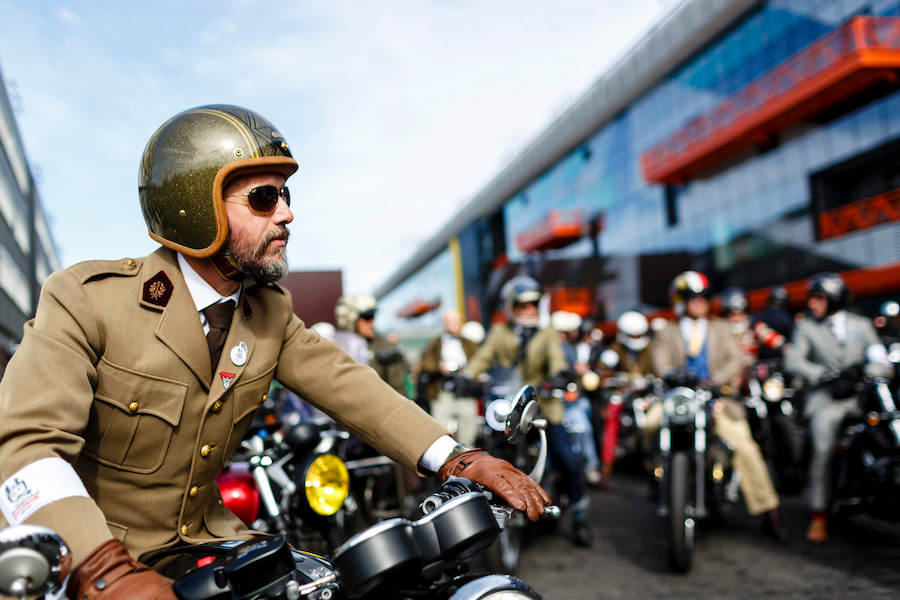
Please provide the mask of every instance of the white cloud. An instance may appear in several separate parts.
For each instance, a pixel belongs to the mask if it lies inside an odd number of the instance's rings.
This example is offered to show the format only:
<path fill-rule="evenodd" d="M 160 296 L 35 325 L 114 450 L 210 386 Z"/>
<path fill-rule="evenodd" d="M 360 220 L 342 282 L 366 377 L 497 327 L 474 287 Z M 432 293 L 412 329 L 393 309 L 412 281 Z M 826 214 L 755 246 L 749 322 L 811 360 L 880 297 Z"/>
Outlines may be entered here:
<path fill-rule="evenodd" d="M 67 6 L 61 6 L 57 8 L 56 13 L 57 17 L 63 22 L 69 25 L 77 26 L 81 26 L 83 22 L 81 18 Z"/>

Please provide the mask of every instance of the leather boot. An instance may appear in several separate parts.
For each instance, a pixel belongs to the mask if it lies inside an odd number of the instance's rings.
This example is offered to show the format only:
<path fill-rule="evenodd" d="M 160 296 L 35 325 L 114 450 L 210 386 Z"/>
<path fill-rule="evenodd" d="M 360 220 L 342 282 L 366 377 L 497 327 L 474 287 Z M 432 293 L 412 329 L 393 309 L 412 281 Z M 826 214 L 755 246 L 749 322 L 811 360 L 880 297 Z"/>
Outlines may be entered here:
<path fill-rule="evenodd" d="M 575 545 L 582 547 L 590 547 L 593 542 L 593 534 L 590 527 L 585 519 L 579 519 L 572 522 L 572 540 Z"/>
<path fill-rule="evenodd" d="M 773 538 L 781 542 L 785 542 L 790 538 L 790 534 L 788 530 L 782 522 L 779 510 L 776 508 L 765 513 L 763 517 L 762 528 L 763 534 Z"/>
<path fill-rule="evenodd" d="M 823 543 L 827 541 L 827 521 L 825 515 L 814 515 L 811 519 L 808 531 L 806 536 L 808 541 L 815 543 Z"/>

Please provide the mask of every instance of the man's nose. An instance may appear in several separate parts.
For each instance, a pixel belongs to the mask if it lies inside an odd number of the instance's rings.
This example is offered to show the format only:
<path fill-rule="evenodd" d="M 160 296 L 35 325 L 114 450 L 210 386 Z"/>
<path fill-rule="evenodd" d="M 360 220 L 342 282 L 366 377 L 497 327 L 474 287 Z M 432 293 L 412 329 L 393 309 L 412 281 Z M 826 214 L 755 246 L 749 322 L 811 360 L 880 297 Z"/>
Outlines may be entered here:
<path fill-rule="evenodd" d="M 292 222 L 294 217 L 291 209 L 284 200 L 283 198 L 279 198 L 278 203 L 272 217 L 272 221 L 277 224 L 287 224 Z"/>

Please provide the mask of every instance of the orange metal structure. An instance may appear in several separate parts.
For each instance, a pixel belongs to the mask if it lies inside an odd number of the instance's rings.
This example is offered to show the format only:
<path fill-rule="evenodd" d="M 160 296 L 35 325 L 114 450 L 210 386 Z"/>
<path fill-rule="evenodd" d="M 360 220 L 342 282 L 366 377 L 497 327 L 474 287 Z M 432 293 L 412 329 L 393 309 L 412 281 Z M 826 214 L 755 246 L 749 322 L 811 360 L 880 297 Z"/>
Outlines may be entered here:
<path fill-rule="evenodd" d="M 900 221 L 900 188 L 863 199 L 825 211 L 819 215 L 818 222 L 820 239 L 825 239 L 839 237 L 853 231 L 864 230 L 886 222 Z"/>
<path fill-rule="evenodd" d="M 442 303 L 441 299 L 438 298 L 433 301 L 429 301 L 418 299 L 414 300 L 396 312 L 396 316 L 399 318 L 416 318 L 440 307 Z"/>
<path fill-rule="evenodd" d="M 516 235 L 516 245 L 523 252 L 534 252 L 562 248 L 580 239 L 586 232 L 585 224 L 580 211 L 576 210 L 568 212 L 559 210 L 551 210 L 544 219 L 528 230 Z"/>
<path fill-rule="evenodd" d="M 644 177 L 648 182 L 678 184 L 740 150 L 769 140 L 774 133 L 835 106 L 882 80 L 896 81 L 900 62 L 900 18 L 859 16 L 819 39 L 722 101 L 708 112 L 694 119 L 643 154 L 641 160 Z"/>

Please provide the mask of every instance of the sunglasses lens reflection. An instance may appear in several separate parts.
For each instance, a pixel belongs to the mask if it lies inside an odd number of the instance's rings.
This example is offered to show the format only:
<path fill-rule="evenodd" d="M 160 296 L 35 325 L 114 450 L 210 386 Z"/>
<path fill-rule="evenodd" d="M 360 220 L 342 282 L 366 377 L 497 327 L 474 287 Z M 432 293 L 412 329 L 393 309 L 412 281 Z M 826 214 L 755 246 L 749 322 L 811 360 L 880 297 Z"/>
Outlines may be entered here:
<path fill-rule="evenodd" d="M 280 195 L 284 198 L 287 205 L 290 206 L 290 196 L 288 188 L 286 186 L 280 189 L 273 185 L 265 185 L 251 189 L 247 195 L 248 201 L 252 209 L 259 212 L 272 212 L 276 207 Z"/>

